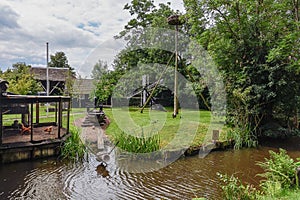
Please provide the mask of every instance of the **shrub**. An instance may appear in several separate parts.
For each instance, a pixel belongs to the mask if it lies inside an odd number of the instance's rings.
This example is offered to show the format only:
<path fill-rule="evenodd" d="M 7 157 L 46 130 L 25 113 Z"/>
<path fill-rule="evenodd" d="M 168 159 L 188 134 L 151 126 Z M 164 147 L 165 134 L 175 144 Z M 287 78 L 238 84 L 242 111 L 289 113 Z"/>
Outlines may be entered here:
<path fill-rule="evenodd" d="M 259 192 L 256 188 L 251 185 L 243 185 L 240 180 L 232 175 L 229 177 L 228 175 L 224 175 L 219 173 L 217 173 L 220 179 L 224 184 L 221 188 L 223 192 L 223 198 L 226 200 L 256 200 L 258 197 L 260 193 Z"/>
<path fill-rule="evenodd" d="M 261 174 L 257 174 L 265 179 L 261 181 L 261 186 L 265 193 L 270 195 L 275 195 L 279 193 L 281 189 L 285 189 L 289 188 L 293 186 L 297 183 L 297 177 L 296 172 L 295 174 L 296 169 L 300 164 L 299 162 L 295 162 L 292 158 L 289 157 L 284 149 L 280 149 L 278 153 L 269 150 L 270 156 L 269 160 L 266 157 L 264 162 L 259 162 L 256 164 L 263 168 L 265 172 Z"/>
<path fill-rule="evenodd" d="M 233 176 L 223 175 L 219 173 L 217 174 L 221 180 L 225 185 L 221 186 L 222 192 L 223 190 L 224 199 L 231 200 L 240 200 L 263 199 L 274 199 L 274 197 L 282 196 L 286 192 L 291 193 L 290 196 L 295 194 L 289 189 L 294 189 L 297 184 L 298 187 L 298 178 L 296 172 L 296 168 L 300 166 L 300 162 L 296 162 L 291 158 L 287 154 L 285 150 L 279 148 L 279 153 L 277 153 L 269 150 L 270 156 L 269 160 L 266 157 L 264 162 L 257 162 L 257 164 L 264 169 L 264 173 L 257 175 L 266 178 L 260 182 L 261 191 L 256 190 L 252 185 L 243 185 L 239 179 Z"/>

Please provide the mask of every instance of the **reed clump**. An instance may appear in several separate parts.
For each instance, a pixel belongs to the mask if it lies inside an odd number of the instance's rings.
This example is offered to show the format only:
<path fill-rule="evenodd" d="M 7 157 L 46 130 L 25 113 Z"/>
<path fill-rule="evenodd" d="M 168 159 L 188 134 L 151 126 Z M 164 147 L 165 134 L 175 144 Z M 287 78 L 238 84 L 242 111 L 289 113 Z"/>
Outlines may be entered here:
<path fill-rule="evenodd" d="M 82 160 L 84 157 L 87 151 L 85 146 L 82 142 L 80 138 L 80 133 L 78 129 L 79 128 L 73 127 L 70 130 L 71 136 L 66 140 L 61 148 L 61 155 L 63 159 L 66 159 L 75 161 Z"/>
<path fill-rule="evenodd" d="M 135 135 L 126 134 L 125 132 L 121 132 L 121 133 L 115 135 L 115 141 L 119 141 L 117 146 L 121 149 L 128 152 L 137 153 L 148 153 L 158 151 L 160 148 L 160 138 L 159 134 L 149 135 L 151 134 L 145 134 L 143 130 L 140 134 L 133 134 Z"/>

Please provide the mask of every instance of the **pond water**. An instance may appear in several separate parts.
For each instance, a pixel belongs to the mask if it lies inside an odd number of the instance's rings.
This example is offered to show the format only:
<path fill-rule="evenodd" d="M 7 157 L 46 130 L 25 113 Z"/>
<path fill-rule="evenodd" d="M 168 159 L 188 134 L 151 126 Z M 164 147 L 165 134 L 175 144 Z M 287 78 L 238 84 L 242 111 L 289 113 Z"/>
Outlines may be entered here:
<path fill-rule="evenodd" d="M 86 162 L 76 164 L 68 162 L 64 162 L 53 159 L 17 163 L 0 165 L 0 199 L 100 199 L 102 200 L 109 199 L 191 199 L 197 197 L 205 197 L 208 199 L 221 199 L 220 181 L 216 175 L 217 172 L 230 174 L 234 174 L 244 181 L 255 185 L 259 185 L 259 178 L 254 175 L 263 171 L 256 164 L 257 161 L 263 161 L 265 157 L 269 157 L 269 150 L 277 151 L 279 147 L 287 149 L 290 156 L 294 158 L 300 157 L 300 143 L 296 140 L 283 141 L 267 143 L 255 149 L 246 149 L 235 151 L 232 150 L 212 152 L 202 159 L 198 156 L 182 158 L 171 164 L 157 171 L 144 173 L 131 173 L 121 170 L 112 157 L 107 167 L 100 166 L 93 155 L 90 155 Z"/>

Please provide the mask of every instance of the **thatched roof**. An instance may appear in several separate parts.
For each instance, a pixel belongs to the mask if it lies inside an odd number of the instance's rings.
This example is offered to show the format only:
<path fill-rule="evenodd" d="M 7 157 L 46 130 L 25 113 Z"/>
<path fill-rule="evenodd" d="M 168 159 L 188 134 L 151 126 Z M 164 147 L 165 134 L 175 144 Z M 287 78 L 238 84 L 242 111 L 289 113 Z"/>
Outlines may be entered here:
<path fill-rule="evenodd" d="M 90 93 L 94 90 L 95 86 L 93 82 L 95 80 L 91 79 L 75 79 L 74 85 L 73 86 L 74 90 L 74 94 L 92 94 Z"/>
<path fill-rule="evenodd" d="M 48 70 L 49 77 L 49 81 L 66 81 L 67 77 L 68 79 L 69 69 L 67 68 L 57 68 L 49 67 Z M 47 68 L 45 67 L 32 67 L 30 70 L 30 71 L 34 76 L 36 80 L 47 80 Z M 75 78 L 74 76 L 73 78 Z"/>

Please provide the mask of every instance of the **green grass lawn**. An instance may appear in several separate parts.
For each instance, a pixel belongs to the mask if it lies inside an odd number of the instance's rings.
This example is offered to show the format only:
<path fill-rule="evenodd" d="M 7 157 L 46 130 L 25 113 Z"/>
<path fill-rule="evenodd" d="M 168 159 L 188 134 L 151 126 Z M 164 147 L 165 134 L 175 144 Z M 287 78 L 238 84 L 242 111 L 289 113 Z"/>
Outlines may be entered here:
<path fill-rule="evenodd" d="M 40 106 L 39 115 L 39 121 L 40 123 L 49 122 L 55 122 L 55 112 L 46 112 L 46 106 Z M 70 126 L 73 126 L 73 122 L 77 119 L 85 117 L 86 113 L 86 109 L 84 108 L 72 108 L 70 112 Z M 20 124 L 21 120 L 21 114 L 4 114 L 3 117 L 3 125 L 6 126 L 10 126 L 13 124 L 14 120 L 18 120 Z M 63 112 L 63 126 L 66 127 L 67 119 L 67 112 L 65 109 Z M 35 124 L 36 120 L 36 106 L 34 106 L 33 109 L 33 121 Z M 54 108 L 54 106 L 50 106 L 50 108 Z M 29 109 L 30 111 L 30 106 Z"/>
<path fill-rule="evenodd" d="M 141 113 L 139 108 L 123 108 L 105 109 L 104 111 L 111 121 L 111 123 L 106 131 L 107 135 L 114 139 L 114 136 L 123 132 L 134 136 L 141 137 L 143 132 L 143 136 L 152 136 L 159 133 L 161 148 L 170 148 L 174 149 L 190 146 L 199 146 L 204 143 L 204 140 L 211 141 L 212 131 L 214 128 L 219 130 L 223 127 L 219 120 L 212 120 L 210 111 L 179 110 L 179 115 L 175 118 L 172 117 L 172 110 L 167 108 L 167 112 L 145 109 L 143 113 Z M 224 131 L 221 131 L 221 135 L 220 138 L 224 138 Z"/>
<path fill-rule="evenodd" d="M 115 135 L 123 132 L 137 137 L 148 136 L 159 135 L 161 148 L 180 148 L 188 146 L 199 146 L 204 143 L 204 140 L 211 141 L 212 130 L 215 129 L 222 130 L 220 136 L 221 141 L 225 136 L 226 128 L 223 128 L 222 124 L 212 120 L 210 111 L 179 110 L 179 114 L 176 118 L 172 119 L 172 108 L 167 108 L 167 112 L 145 109 L 143 113 L 141 113 L 139 108 L 133 107 L 128 108 L 105 108 L 104 111 L 109 118 L 111 122 L 106 132 L 113 140 Z M 70 127 L 74 126 L 73 122 L 78 119 L 86 116 L 86 108 L 72 108 L 70 114 Z M 40 122 L 55 122 L 55 112 L 46 113 L 46 106 L 40 106 Z M 10 126 L 16 118 L 19 122 L 22 116 L 19 114 L 12 114 L 10 115 L 3 115 L 3 119 L 4 125 Z M 67 120 L 66 116 L 67 112 L 64 110 L 63 125 L 65 127 Z M 34 123 L 35 121 L 35 106 L 34 108 Z"/>

